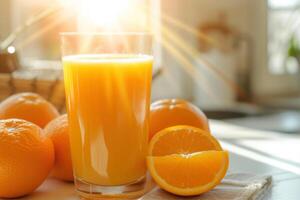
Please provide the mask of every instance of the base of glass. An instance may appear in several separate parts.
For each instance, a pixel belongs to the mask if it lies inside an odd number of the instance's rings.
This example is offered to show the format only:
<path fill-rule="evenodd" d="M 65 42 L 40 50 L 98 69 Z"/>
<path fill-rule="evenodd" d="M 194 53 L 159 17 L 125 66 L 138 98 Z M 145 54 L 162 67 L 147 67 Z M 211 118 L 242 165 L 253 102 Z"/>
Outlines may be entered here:
<path fill-rule="evenodd" d="M 129 184 L 124 185 L 112 186 L 104 186 L 92 184 L 83 181 L 79 179 L 75 178 L 75 186 L 79 195 L 81 199 L 88 200 L 113 199 L 134 199 L 142 196 L 145 192 L 146 178 L 144 177 L 137 181 Z"/>

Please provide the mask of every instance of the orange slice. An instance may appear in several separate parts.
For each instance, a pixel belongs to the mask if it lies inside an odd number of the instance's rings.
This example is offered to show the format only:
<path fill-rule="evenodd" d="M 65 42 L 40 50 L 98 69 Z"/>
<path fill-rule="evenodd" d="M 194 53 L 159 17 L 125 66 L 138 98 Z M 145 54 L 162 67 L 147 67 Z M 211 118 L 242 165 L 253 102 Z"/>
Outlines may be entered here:
<path fill-rule="evenodd" d="M 162 130 L 153 137 L 149 145 L 149 150 L 147 160 L 148 169 L 155 182 L 163 189 L 169 192 L 177 195 L 186 196 L 197 195 L 209 191 L 221 182 L 227 171 L 229 163 L 228 152 L 223 151 L 218 141 L 209 133 L 203 130 L 190 126 L 174 126 Z"/>
<path fill-rule="evenodd" d="M 206 151 L 202 152 L 188 154 L 175 154 L 161 157 L 151 156 L 147 158 L 147 162 L 148 168 L 153 178 L 158 185 L 165 190 L 169 192 L 177 195 L 186 196 L 198 195 L 202 193 L 206 192 L 212 189 L 221 182 L 225 175 L 227 170 L 229 161 L 228 156 L 228 152 L 224 151 Z"/>
<path fill-rule="evenodd" d="M 157 133 L 150 141 L 148 155 L 153 156 L 162 156 L 174 154 L 187 154 L 197 152 L 212 150 L 222 150 L 222 149 L 218 141 L 208 132 L 198 128 L 192 126 L 182 125 L 177 126 L 173 126 L 162 130 Z"/>

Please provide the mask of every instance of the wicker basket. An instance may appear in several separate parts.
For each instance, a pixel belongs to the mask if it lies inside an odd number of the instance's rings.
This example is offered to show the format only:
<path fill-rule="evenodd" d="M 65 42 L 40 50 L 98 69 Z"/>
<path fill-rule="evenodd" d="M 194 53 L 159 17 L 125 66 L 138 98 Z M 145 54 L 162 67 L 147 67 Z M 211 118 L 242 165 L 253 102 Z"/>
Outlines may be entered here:
<path fill-rule="evenodd" d="M 65 111 L 65 98 L 63 81 L 62 76 L 62 70 L 53 69 L 41 70 L 26 68 L 27 69 L 18 70 L 12 73 L 0 73 L 0 101 L 4 99 L 13 94 L 23 92 L 34 92 L 39 94 L 46 99 L 55 105 L 59 111 Z"/>
<path fill-rule="evenodd" d="M 43 97 L 49 101 L 62 113 L 66 112 L 65 105 L 65 97 L 64 86 L 63 81 L 62 70 L 56 69 L 48 69 L 28 68 L 24 68 L 10 73 L 0 73 L 0 101 L 8 97 L 13 94 L 23 92 L 34 92 L 39 94 Z M 161 74 L 162 70 L 161 68 L 154 70 L 153 79 L 157 78 Z"/>

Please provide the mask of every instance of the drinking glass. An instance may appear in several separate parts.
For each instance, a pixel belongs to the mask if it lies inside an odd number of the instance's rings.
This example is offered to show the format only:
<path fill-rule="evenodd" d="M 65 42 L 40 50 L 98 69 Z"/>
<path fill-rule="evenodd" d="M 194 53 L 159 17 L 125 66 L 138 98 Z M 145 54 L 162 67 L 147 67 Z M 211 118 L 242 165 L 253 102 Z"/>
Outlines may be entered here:
<path fill-rule="evenodd" d="M 62 33 L 62 59 L 64 74 L 64 79 L 69 126 L 70 143 L 76 189 L 81 197 L 89 199 L 116 197 L 132 197 L 144 190 L 146 170 L 146 157 L 148 138 L 149 116 L 152 72 L 152 65 L 153 61 L 151 35 L 147 33 Z"/>

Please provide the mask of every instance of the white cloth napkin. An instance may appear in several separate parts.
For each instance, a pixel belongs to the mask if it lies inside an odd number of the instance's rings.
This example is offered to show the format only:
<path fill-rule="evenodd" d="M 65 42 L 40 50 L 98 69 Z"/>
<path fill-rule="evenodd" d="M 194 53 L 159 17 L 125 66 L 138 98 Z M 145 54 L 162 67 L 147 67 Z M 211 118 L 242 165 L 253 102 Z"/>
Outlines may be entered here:
<path fill-rule="evenodd" d="M 249 174 L 241 173 L 230 173 L 223 179 L 222 183 L 212 190 L 204 194 L 197 196 L 186 198 L 181 197 L 173 195 L 162 190 L 158 188 L 154 189 L 143 197 L 142 200 L 148 200 L 152 199 L 159 200 L 177 200 L 181 199 L 196 200 L 259 200 L 263 198 L 271 186 L 272 180 L 272 176 L 265 176 Z"/>

